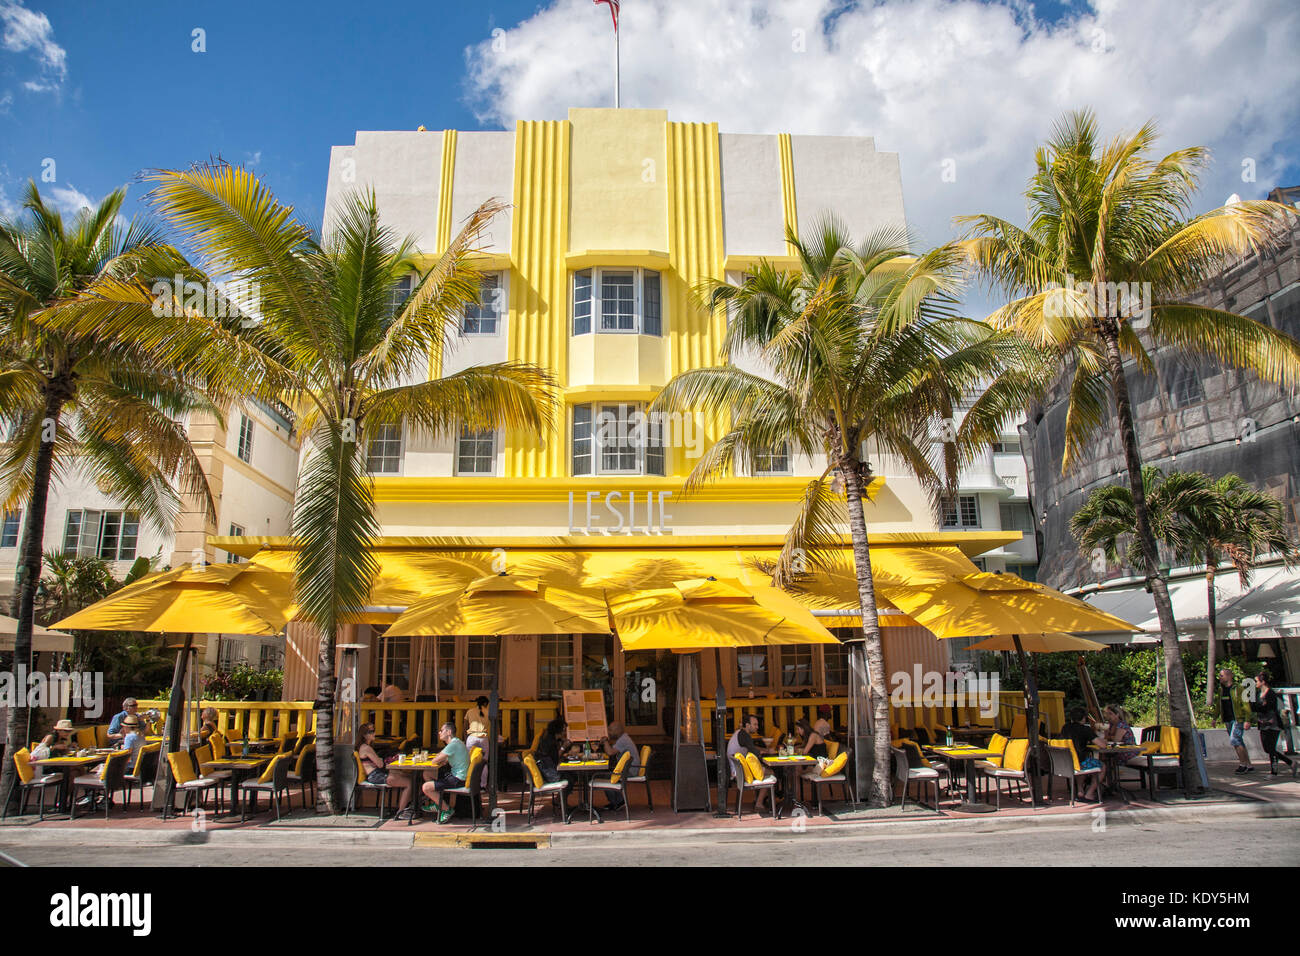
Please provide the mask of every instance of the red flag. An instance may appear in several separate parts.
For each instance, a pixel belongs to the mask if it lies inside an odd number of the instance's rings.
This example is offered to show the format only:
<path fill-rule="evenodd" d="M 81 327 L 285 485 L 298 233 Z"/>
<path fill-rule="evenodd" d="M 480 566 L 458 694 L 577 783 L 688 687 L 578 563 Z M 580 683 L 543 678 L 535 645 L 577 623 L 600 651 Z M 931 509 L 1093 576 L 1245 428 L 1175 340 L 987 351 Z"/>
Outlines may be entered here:
<path fill-rule="evenodd" d="M 620 5 L 620 0 L 592 0 L 596 4 L 605 3 L 609 5 L 611 15 L 616 33 L 618 29 L 618 17 Z"/>

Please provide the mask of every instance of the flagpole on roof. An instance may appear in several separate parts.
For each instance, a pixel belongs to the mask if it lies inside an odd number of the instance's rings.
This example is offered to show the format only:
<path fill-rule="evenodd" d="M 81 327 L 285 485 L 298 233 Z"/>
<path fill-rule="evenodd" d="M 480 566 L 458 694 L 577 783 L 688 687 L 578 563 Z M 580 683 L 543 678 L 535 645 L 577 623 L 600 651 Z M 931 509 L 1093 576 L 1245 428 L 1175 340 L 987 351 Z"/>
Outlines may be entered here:
<path fill-rule="evenodd" d="M 620 108 L 620 45 L 619 16 L 620 0 L 592 0 L 596 5 L 608 4 L 615 32 L 615 108 Z"/>

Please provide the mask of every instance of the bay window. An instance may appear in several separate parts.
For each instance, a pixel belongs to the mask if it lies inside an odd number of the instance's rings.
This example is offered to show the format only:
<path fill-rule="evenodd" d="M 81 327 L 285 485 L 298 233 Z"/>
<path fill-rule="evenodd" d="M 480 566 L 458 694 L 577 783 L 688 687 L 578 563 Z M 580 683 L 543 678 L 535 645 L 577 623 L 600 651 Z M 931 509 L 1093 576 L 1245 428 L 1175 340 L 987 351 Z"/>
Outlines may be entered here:
<path fill-rule="evenodd" d="M 602 333 L 636 333 L 655 336 L 662 335 L 662 288 L 660 272 L 638 268 L 593 268 L 575 272 L 573 276 L 572 325 L 574 335 L 585 335 L 594 331 Z"/>

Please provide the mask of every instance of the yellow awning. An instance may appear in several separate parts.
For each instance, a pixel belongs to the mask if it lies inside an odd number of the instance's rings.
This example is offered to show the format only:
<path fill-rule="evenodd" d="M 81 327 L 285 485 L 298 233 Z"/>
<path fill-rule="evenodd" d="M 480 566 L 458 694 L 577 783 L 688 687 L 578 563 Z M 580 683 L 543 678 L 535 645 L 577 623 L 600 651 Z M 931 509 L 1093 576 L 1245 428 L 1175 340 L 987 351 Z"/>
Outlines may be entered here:
<path fill-rule="evenodd" d="M 604 595 L 600 590 L 580 591 L 545 585 L 535 578 L 503 574 L 474 580 L 463 591 L 418 602 L 397 618 L 384 636 L 426 636 L 449 635 L 487 636 L 515 634 L 609 633 L 610 625 Z"/>

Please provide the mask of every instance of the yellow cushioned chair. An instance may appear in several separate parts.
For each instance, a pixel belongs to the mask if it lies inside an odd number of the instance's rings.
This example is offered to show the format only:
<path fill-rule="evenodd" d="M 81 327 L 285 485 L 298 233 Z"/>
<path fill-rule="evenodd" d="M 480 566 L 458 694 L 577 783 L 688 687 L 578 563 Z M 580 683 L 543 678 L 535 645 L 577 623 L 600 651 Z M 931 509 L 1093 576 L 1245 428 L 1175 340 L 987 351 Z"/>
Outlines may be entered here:
<path fill-rule="evenodd" d="M 627 784 L 643 784 L 646 790 L 648 807 L 653 814 L 653 802 L 650 784 L 648 778 L 648 770 L 652 749 L 649 745 L 643 745 L 640 749 L 637 773 L 627 778 Z"/>
<path fill-rule="evenodd" d="M 204 777 L 200 777 L 196 774 L 193 760 L 190 754 L 183 750 L 166 754 L 171 773 L 174 790 L 181 791 L 184 795 L 182 814 L 188 813 L 191 796 L 193 796 L 196 806 L 216 784 L 214 780 Z M 172 801 L 169 796 L 164 808 L 164 819 L 172 809 Z"/>
<path fill-rule="evenodd" d="M 245 821 L 249 809 L 250 797 L 252 805 L 251 813 L 257 814 L 256 804 L 258 794 L 266 792 L 274 806 L 277 821 L 281 819 L 280 808 L 280 800 L 288 791 L 288 776 L 292 765 L 293 757 L 291 752 L 283 752 L 274 756 L 258 780 L 244 780 L 239 784 L 241 821 Z"/>
<path fill-rule="evenodd" d="M 837 741 L 827 739 L 825 743 L 827 750 L 827 755 L 829 759 L 833 760 L 839 755 L 841 744 Z"/>
<path fill-rule="evenodd" d="M 143 807 L 143 793 L 146 785 L 152 785 L 156 778 L 158 761 L 161 750 L 161 743 L 145 744 L 139 748 L 134 766 L 124 779 L 127 786 L 127 806 L 129 807 L 131 792 L 138 785 L 140 794 L 140 803 Z"/>
<path fill-rule="evenodd" d="M 455 788 L 449 788 L 443 792 L 449 795 L 464 796 L 470 799 L 471 811 L 471 832 L 476 828 L 479 805 L 479 796 L 481 784 L 481 776 L 479 769 L 484 760 L 483 750 L 476 746 L 470 749 L 467 775 L 462 786 Z M 413 813 L 409 821 L 413 824 L 415 815 Z"/>
<path fill-rule="evenodd" d="M 1055 779 L 1061 777 L 1067 780 L 1070 796 L 1070 805 L 1074 806 L 1076 802 L 1078 781 L 1082 778 L 1101 775 L 1102 770 L 1100 766 L 1086 770 L 1081 768 L 1080 758 L 1071 739 L 1052 739 L 1047 742 L 1052 774 L 1048 795 L 1050 801 Z M 1100 792 L 1097 801 L 1100 803 Z"/>
<path fill-rule="evenodd" d="M 982 770 L 985 776 L 993 779 L 997 788 L 997 806 L 1000 810 L 1001 781 L 1005 780 L 1016 785 L 1018 794 L 1028 779 L 1025 766 L 1029 748 L 1029 740 L 1024 738 L 1010 740 L 1004 753 L 1001 766 L 991 767 Z"/>
<path fill-rule="evenodd" d="M 105 815 L 107 821 L 114 793 L 126 789 L 125 776 L 128 761 L 131 756 L 130 751 L 122 750 L 111 754 L 105 759 L 98 772 L 74 777 L 70 799 L 70 818 L 74 820 L 77 806 L 76 799 L 79 792 L 86 792 L 92 794 L 99 792 L 103 794 Z"/>
<path fill-rule="evenodd" d="M 592 790 L 599 790 L 605 792 L 618 792 L 621 796 L 626 820 L 630 823 L 630 809 L 627 798 L 626 790 L 627 782 L 625 774 L 631 760 L 632 753 L 626 750 L 620 757 L 607 780 L 592 780 L 591 785 Z M 589 813 L 589 824 L 594 818 L 593 799 L 588 799 Z"/>
<path fill-rule="evenodd" d="M 772 817 L 776 818 L 775 795 L 776 776 L 767 776 L 763 765 L 756 755 L 746 752 L 732 756 L 740 769 L 737 778 L 737 819 L 742 817 L 743 798 L 746 790 L 755 790 L 755 808 L 757 813 L 759 792 L 767 790 L 772 807 Z"/>
<path fill-rule="evenodd" d="M 28 794 L 33 790 L 38 790 L 40 794 L 39 819 L 43 821 L 46 791 L 51 788 L 55 789 L 56 805 L 64 777 L 61 773 L 40 774 L 30 762 L 30 752 L 28 748 L 21 748 L 13 754 L 20 788 L 19 815 L 25 813 Z M 7 802 L 4 811 L 0 818 L 7 814 Z"/>
<path fill-rule="evenodd" d="M 839 785 L 843 787 L 846 797 L 856 809 L 856 799 L 846 771 L 849 753 L 847 749 L 841 751 L 824 767 L 802 774 L 801 787 L 803 781 L 807 781 L 813 788 L 817 797 L 818 815 L 823 815 L 822 802 L 822 789 L 827 786 Z"/>
<path fill-rule="evenodd" d="M 1176 775 L 1177 784 L 1180 788 L 1184 786 L 1183 773 L 1180 760 L 1181 736 L 1177 727 L 1157 725 L 1143 729 L 1140 753 L 1126 761 L 1124 766 L 1138 771 L 1141 778 L 1147 783 L 1149 798 L 1154 801 L 1159 775 L 1163 773 Z"/>
<path fill-rule="evenodd" d="M 563 780 L 549 783 L 545 781 L 532 753 L 525 753 L 523 760 L 526 769 L 525 780 L 525 787 L 529 795 L 528 814 L 528 825 L 532 825 L 534 819 L 535 803 L 538 794 L 551 797 L 553 814 L 563 819 L 566 825 L 569 821 L 567 811 L 561 812 L 560 804 L 569 785 L 569 781 Z"/>

